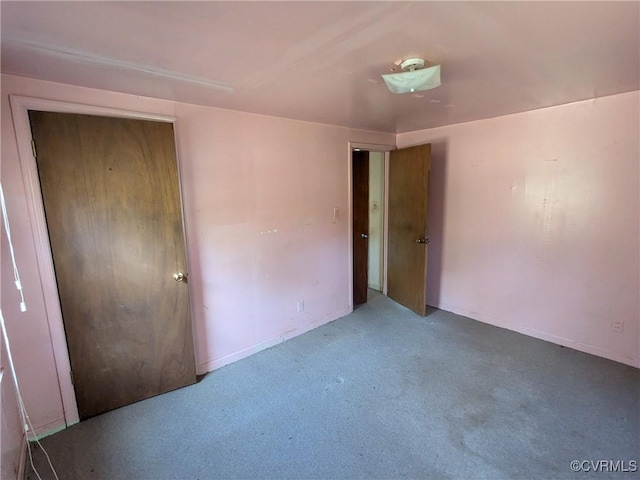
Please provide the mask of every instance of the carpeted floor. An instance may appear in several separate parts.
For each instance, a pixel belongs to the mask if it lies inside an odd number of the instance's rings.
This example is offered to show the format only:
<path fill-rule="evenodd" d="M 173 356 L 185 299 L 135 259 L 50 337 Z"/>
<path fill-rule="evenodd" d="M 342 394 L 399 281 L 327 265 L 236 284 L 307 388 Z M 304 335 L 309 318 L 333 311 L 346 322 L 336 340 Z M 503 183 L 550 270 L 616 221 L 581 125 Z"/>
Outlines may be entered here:
<path fill-rule="evenodd" d="M 435 309 L 423 319 L 378 293 L 351 315 L 206 375 L 198 384 L 98 416 L 43 440 L 61 479 L 207 479 L 230 478 L 291 479 L 321 478 L 332 479 L 458 478 L 463 479 L 568 478 L 640 478 L 638 473 L 572 473 L 570 461 L 618 460 L 617 469 L 633 470 L 631 461 L 640 461 L 640 375 L 639 370 Z M 36 465 L 45 479 L 54 478 L 46 469 L 41 450 L 35 448 Z M 28 466 L 27 479 L 36 479 Z"/>

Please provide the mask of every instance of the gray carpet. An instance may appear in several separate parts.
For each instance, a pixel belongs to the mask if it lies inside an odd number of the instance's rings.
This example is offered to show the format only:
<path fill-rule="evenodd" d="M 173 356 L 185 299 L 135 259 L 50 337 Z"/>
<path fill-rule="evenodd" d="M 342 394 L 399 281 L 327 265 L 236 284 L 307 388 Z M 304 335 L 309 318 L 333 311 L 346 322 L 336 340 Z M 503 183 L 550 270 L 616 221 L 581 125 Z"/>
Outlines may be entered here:
<path fill-rule="evenodd" d="M 435 309 L 423 319 L 378 293 L 353 314 L 209 374 L 195 385 L 98 416 L 42 440 L 62 479 L 204 479 L 229 478 L 302 479 L 482 478 L 491 479 L 536 478 L 640 478 L 638 473 L 572 473 L 571 460 L 619 460 L 618 468 L 629 469 L 629 460 L 639 461 L 640 373 L 635 369 Z M 50 479 L 41 453 L 36 447 L 36 462 L 44 478 Z M 29 470 L 25 478 L 36 479 Z"/>

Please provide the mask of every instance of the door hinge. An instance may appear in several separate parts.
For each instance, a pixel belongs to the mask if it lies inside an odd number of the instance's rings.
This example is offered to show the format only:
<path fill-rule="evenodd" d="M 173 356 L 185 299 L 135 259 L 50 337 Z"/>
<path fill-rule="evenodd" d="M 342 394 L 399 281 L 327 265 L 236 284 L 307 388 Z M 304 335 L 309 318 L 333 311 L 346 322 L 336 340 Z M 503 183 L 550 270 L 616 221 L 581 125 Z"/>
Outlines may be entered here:
<path fill-rule="evenodd" d="M 76 386 L 75 385 L 75 381 L 73 371 L 70 371 L 70 376 L 72 385 Z"/>
<path fill-rule="evenodd" d="M 32 138 L 31 143 L 32 151 L 34 159 L 37 159 L 36 148 L 35 142 Z"/>

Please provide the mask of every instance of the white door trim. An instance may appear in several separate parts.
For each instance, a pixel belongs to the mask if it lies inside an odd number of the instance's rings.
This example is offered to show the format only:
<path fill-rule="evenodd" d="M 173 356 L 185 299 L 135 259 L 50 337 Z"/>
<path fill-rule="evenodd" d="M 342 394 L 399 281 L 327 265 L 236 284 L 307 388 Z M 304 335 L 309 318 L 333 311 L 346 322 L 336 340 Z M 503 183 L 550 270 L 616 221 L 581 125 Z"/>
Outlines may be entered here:
<path fill-rule="evenodd" d="M 71 380 L 69 356 L 58 293 L 42 199 L 36 162 L 32 152 L 32 138 L 28 110 L 34 110 L 52 112 L 94 115 L 166 122 L 175 124 L 176 118 L 171 116 L 58 101 L 20 96 L 10 95 L 10 104 L 15 131 L 19 158 L 26 195 L 26 201 L 32 230 L 37 261 L 44 299 L 45 308 L 62 402 L 65 426 L 69 426 L 79 422 L 79 417 L 74 388 Z M 185 231 L 185 261 L 189 264 L 187 239 Z M 39 436 L 48 433 L 36 430 L 35 434 Z M 180 162 L 178 157 L 178 172 L 180 180 Z M 186 220 L 183 210 L 183 227 Z M 194 338 L 194 350 L 198 346 Z"/>

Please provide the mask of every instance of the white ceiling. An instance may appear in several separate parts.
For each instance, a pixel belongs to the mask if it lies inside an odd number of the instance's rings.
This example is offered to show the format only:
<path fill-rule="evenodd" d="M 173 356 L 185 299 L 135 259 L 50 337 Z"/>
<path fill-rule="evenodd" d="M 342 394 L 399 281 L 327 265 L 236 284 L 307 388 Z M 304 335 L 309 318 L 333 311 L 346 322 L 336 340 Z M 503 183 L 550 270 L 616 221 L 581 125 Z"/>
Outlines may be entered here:
<path fill-rule="evenodd" d="M 518 112 L 640 89 L 640 2 L 268 2 L 1 2 L 2 72 L 34 78 L 172 100 L 356 128 L 399 133 Z M 394 95 L 388 91 L 379 75 L 389 72 L 398 59 L 421 55 L 430 64 L 442 64 L 442 87 L 417 94 Z"/>

